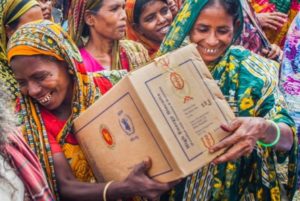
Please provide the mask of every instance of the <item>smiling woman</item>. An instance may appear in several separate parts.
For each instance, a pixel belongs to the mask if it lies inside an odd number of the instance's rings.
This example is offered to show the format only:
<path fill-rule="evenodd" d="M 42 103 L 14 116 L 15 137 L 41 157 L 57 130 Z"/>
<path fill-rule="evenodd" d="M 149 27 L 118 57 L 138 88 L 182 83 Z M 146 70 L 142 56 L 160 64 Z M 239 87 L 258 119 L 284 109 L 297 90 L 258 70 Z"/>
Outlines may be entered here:
<path fill-rule="evenodd" d="M 127 0 L 126 2 L 127 24 L 127 29 L 126 33 L 128 39 L 136 41 L 142 43 L 147 49 L 151 58 L 153 58 L 165 36 L 169 30 L 169 28 L 173 19 L 172 14 L 168 6 L 167 1 L 163 0 L 153 0 L 149 1 L 145 0 Z"/>
<path fill-rule="evenodd" d="M 149 60 L 149 56 L 145 48 L 140 44 L 133 41 L 125 40 L 121 40 L 125 36 L 126 24 L 126 16 L 124 8 L 125 2 L 124 0 L 88 0 L 86 1 L 74 0 L 71 5 L 71 9 L 69 17 L 69 30 L 70 34 L 79 47 L 87 70 L 92 72 L 97 71 L 115 69 L 125 69 L 128 71 L 137 68 L 145 63 Z"/>
<path fill-rule="evenodd" d="M 215 159 L 212 164 L 207 165 L 185 180 L 182 184 L 177 186 L 170 194 L 164 196 L 161 200 L 209 200 L 213 201 L 222 200 L 238 201 L 243 200 L 254 200 L 258 201 L 271 200 L 283 200 L 286 195 L 288 200 L 292 200 L 296 187 L 296 172 L 297 144 L 294 121 L 289 115 L 278 87 L 278 64 L 253 53 L 241 47 L 231 46 L 241 33 L 243 25 L 243 15 L 240 0 L 191 0 L 185 2 L 174 21 L 169 32 L 161 46 L 158 54 L 164 54 L 181 46 L 185 38 L 189 37 L 190 41 L 196 44 L 199 53 L 203 59 L 220 88 L 229 104 L 236 115 L 236 119 L 221 126 L 222 130 L 233 133 L 219 143 L 210 148 L 210 152 L 216 152 L 223 148 L 227 150 Z M 278 170 L 280 165 L 287 165 L 283 168 L 287 171 L 282 174 Z"/>
<path fill-rule="evenodd" d="M 78 49 L 67 34 L 63 32 L 61 27 L 49 21 L 38 21 L 21 27 L 11 38 L 8 47 L 8 58 L 15 76 L 18 81 L 22 95 L 20 113 L 24 119 L 24 136 L 28 143 L 38 156 L 48 180 L 49 185 L 56 196 L 56 200 L 89 201 L 127 199 L 138 195 L 153 200 L 172 187 L 173 183 L 158 183 L 147 176 L 147 172 L 151 165 L 149 158 L 135 166 L 130 174 L 125 180 L 105 183 L 101 181 L 96 182 L 90 167 L 72 131 L 73 120 L 83 112 L 103 94 L 109 90 L 112 86 L 126 74 L 126 70 L 118 71 L 104 71 L 100 73 L 87 73 Z"/>

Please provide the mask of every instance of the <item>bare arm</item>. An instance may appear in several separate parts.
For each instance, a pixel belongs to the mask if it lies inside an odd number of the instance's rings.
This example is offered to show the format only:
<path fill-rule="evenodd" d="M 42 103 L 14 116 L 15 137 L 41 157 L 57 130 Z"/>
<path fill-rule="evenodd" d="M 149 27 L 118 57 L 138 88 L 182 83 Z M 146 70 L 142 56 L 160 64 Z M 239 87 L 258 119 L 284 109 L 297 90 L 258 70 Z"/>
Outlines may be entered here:
<path fill-rule="evenodd" d="M 150 160 L 147 160 L 137 165 L 127 178 L 123 181 L 119 182 L 115 182 L 110 185 L 107 191 L 107 200 L 116 200 L 122 198 L 129 198 L 135 196 L 142 196 L 150 199 L 154 199 L 158 197 L 163 193 L 172 187 L 178 182 L 168 183 L 160 183 L 155 181 L 151 179 L 147 176 L 147 172 L 151 165 Z M 71 169 L 63 153 L 58 153 L 53 156 L 55 172 L 58 183 L 58 187 L 60 196 L 62 200 L 83 201 L 96 201 L 103 200 L 103 191 L 106 183 L 96 183 L 96 184 L 81 182 L 77 180 L 72 173 Z"/>

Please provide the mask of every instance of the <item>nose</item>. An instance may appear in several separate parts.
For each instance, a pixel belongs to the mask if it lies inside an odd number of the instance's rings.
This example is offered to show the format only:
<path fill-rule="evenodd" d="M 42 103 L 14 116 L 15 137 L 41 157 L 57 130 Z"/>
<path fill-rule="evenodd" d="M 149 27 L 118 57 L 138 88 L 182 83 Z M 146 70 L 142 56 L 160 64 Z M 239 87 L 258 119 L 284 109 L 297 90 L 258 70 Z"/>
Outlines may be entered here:
<path fill-rule="evenodd" d="M 127 19 L 127 17 L 126 13 L 125 8 L 122 8 L 120 15 L 120 18 L 122 21 Z"/>
<path fill-rule="evenodd" d="M 158 13 L 157 18 L 158 24 L 162 24 L 165 23 L 166 19 L 163 15 L 159 14 Z"/>
<path fill-rule="evenodd" d="M 206 42 L 209 46 L 213 46 L 212 47 L 217 45 L 219 43 L 219 39 L 217 38 L 216 34 L 212 32 L 213 33 L 209 33 L 208 37 L 206 38 Z"/>
<path fill-rule="evenodd" d="M 28 82 L 27 90 L 27 94 L 31 97 L 33 98 L 37 98 L 41 92 L 42 90 L 41 86 L 38 83 L 34 82 Z"/>

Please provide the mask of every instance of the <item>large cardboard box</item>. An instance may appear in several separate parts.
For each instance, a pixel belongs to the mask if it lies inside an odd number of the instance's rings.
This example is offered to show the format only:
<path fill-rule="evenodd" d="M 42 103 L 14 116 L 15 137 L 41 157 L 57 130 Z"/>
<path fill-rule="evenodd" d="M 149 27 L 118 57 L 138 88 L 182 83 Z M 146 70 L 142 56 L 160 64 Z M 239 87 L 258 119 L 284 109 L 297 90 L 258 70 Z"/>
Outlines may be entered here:
<path fill-rule="evenodd" d="M 92 168 L 95 175 L 99 181 L 107 180 L 121 180 L 125 178 L 136 164 L 140 163 L 149 155 L 152 160 L 152 167 L 149 172 L 150 176 L 159 181 L 164 182 L 175 180 L 187 176 L 208 163 L 220 153 L 210 154 L 207 149 L 229 135 L 220 128 L 221 123 L 227 122 L 233 119 L 234 115 L 213 78 L 201 58 L 195 46 L 189 45 L 159 58 L 150 64 L 130 73 L 108 92 L 96 102 L 74 122 L 75 134 Z"/>

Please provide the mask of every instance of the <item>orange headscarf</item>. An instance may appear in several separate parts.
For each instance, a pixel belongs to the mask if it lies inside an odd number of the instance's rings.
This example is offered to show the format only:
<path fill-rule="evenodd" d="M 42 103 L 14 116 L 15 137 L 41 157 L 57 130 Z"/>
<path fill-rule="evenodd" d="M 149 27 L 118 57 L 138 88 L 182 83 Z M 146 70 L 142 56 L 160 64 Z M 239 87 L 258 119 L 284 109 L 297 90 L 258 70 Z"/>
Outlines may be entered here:
<path fill-rule="evenodd" d="M 133 27 L 134 21 L 134 9 L 136 4 L 136 0 L 127 0 L 126 3 L 125 8 L 127 16 L 127 25 L 126 36 L 129 40 L 133 40 L 134 41 L 139 42 L 147 49 L 149 54 L 151 58 L 153 58 L 158 50 L 160 45 L 158 44 L 153 43 L 153 42 L 144 36 L 140 33 L 136 31 Z"/>

